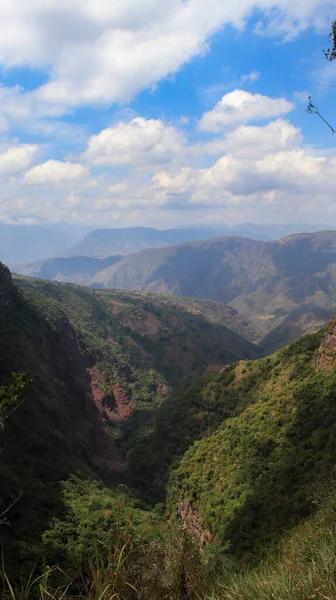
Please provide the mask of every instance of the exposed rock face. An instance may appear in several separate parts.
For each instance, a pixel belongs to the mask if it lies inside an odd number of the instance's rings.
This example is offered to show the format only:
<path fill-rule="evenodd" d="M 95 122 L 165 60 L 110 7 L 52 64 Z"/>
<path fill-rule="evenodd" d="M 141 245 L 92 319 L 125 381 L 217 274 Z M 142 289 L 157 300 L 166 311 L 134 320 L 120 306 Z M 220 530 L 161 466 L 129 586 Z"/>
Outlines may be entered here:
<path fill-rule="evenodd" d="M 317 364 L 319 368 L 327 369 L 331 369 L 335 365 L 336 359 L 336 317 L 334 317 L 320 346 L 317 360 Z"/>
<path fill-rule="evenodd" d="M 114 442 L 108 434 L 108 429 L 101 413 L 102 404 L 98 402 L 95 393 L 95 389 L 92 383 L 93 359 L 81 345 L 75 332 L 68 321 L 58 323 L 58 335 L 46 339 L 44 345 L 44 356 L 47 364 L 59 381 L 63 383 L 67 392 L 69 400 L 67 404 L 67 408 L 73 429 L 73 438 L 79 452 L 85 460 L 96 466 L 104 466 L 118 471 L 123 468 L 121 455 Z"/>
<path fill-rule="evenodd" d="M 194 508 L 190 502 L 179 501 L 178 506 L 178 511 L 181 518 L 184 524 L 185 529 L 190 533 L 198 538 L 204 546 L 208 544 L 212 541 L 213 537 L 209 530 L 203 529 L 200 513 Z"/>

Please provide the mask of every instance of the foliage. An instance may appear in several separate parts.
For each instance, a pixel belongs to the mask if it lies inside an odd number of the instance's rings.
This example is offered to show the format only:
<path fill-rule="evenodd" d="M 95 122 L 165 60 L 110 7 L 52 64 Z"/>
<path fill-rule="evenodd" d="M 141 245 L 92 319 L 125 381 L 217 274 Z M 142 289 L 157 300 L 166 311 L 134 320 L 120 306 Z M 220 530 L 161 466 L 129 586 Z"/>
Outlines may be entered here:
<path fill-rule="evenodd" d="M 196 593 L 207 588 L 205 571 L 202 566 L 197 548 L 186 533 L 177 528 L 168 527 L 157 514 L 138 509 L 126 489 L 110 490 L 97 481 L 72 478 L 63 483 L 63 499 L 67 510 L 63 520 L 55 519 L 44 536 L 45 551 L 50 559 L 58 559 L 58 568 L 50 568 L 43 564 L 34 568 L 23 586 L 14 582 L 11 588 L 10 580 L 5 574 L 5 564 L 2 570 L 3 586 L 3 598 L 22 600 L 51 597 L 57 600 L 75 598 L 84 598 L 89 600 L 119 598 L 125 600 L 147 598 L 153 600 L 172 598 L 196 598 Z"/>
<path fill-rule="evenodd" d="M 314 508 L 311 500 L 312 486 L 327 474 L 335 463 L 336 419 L 335 387 L 336 374 L 316 370 L 316 354 L 322 335 L 309 336 L 268 358 L 252 364 L 250 371 L 239 376 L 231 388 L 235 396 L 235 414 L 226 420 L 213 434 L 198 441 L 187 451 L 173 475 L 170 485 L 171 503 L 186 507 L 200 519 L 203 529 L 212 533 L 214 548 L 227 547 L 230 553 L 254 563 L 276 541 L 284 530 L 311 513 Z M 225 382 L 220 392 L 222 398 L 226 397 L 227 387 Z"/>
<path fill-rule="evenodd" d="M 228 362 L 236 357 L 253 356 L 259 353 L 253 345 L 218 323 L 212 323 L 200 314 L 194 315 L 182 307 L 141 294 L 104 291 L 19 278 L 15 279 L 2 314 L 0 383 L 9 386 L 11 373 L 27 372 L 32 381 L 25 392 L 25 402 L 8 417 L 0 463 L 1 498 L 4 509 L 18 499 L 8 513 L 6 525 L 2 529 L 2 538 L 9 574 L 20 566 L 20 571 L 27 573 L 43 553 L 42 537 L 54 522 L 62 523 L 68 510 L 62 484 L 73 474 L 85 479 L 92 472 L 112 485 L 116 482 L 128 483 L 129 473 L 114 471 L 115 465 L 120 469 L 120 453 L 116 441 L 124 424 L 113 420 L 121 406 L 146 410 L 159 405 L 177 379 L 196 367 L 202 367 L 213 362 Z M 5 387 L 7 408 L 9 404 L 7 392 L 15 390 Z"/>
<path fill-rule="evenodd" d="M 336 19 L 332 24 L 331 31 L 329 37 L 332 44 L 331 48 L 327 48 L 329 49 L 323 51 L 327 59 L 331 62 L 336 59 Z"/>
<path fill-rule="evenodd" d="M 0 389 L 0 430 L 4 429 L 4 422 L 19 406 L 23 401 L 25 392 L 29 383 L 31 383 L 31 379 L 29 379 L 27 373 L 12 373 L 12 377 L 13 381 L 7 385 L 1 386 Z"/>
<path fill-rule="evenodd" d="M 19 279 L 3 312 L 2 331 L 4 352 L 0 366 L 3 403 L 8 408 L 26 378 L 15 375 L 10 384 L 11 373 L 28 373 L 33 382 L 24 390 L 25 402 L 7 419 L 5 446 L 0 463 L 0 479 L 7 505 L 22 492 L 21 499 L 12 506 L 1 536 L 6 560 L 1 572 L 4 600 L 47 600 L 100 599 L 197 600 L 213 593 L 226 600 L 241 596 L 247 600 L 269 598 L 305 600 L 314 594 L 333 598 L 332 557 L 335 553 L 334 490 L 321 506 L 316 506 L 316 488 L 322 489 L 335 463 L 336 431 L 336 370 L 333 364 L 325 371 L 316 360 L 325 331 L 304 338 L 266 358 L 244 362 L 242 357 L 255 358 L 255 347 L 220 324 L 217 314 L 194 314 L 181 304 L 146 294 L 84 289 L 80 287 Z M 120 396 L 134 409 L 129 419 L 116 425 L 110 417 L 120 410 Z M 114 459 L 119 451 L 127 453 L 127 467 Z M 220 365 L 205 370 L 209 363 Z"/>
<path fill-rule="evenodd" d="M 318 511 L 315 516 L 302 523 L 289 534 L 285 536 L 278 551 L 272 555 L 258 567 L 252 570 L 240 569 L 239 573 L 228 574 L 219 581 L 217 593 L 211 596 L 211 600 L 235 600 L 239 598 L 243 600 L 268 600 L 272 598 L 279 600 L 303 600 L 310 599 L 319 600 L 334 599 L 336 595 L 335 566 L 336 546 L 336 506 L 335 483 L 324 487 L 318 491 Z"/>

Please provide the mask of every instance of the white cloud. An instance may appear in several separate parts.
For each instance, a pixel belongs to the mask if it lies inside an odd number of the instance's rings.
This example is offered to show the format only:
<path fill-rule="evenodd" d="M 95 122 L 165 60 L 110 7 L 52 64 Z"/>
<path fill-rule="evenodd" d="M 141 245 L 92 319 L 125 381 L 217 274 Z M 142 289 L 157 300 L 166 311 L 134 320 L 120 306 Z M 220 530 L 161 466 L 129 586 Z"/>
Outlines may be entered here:
<path fill-rule="evenodd" d="M 85 159 L 95 165 L 134 165 L 147 165 L 164 163 L 176 159 L 185 143 L 184 135 L 176 127 L 166 126 L 161 120 L 148 120 L 138 117 L 127 123 L 121 122 L 115 126 L 104 130 L 90 138 L 87 149 L 84 154 Z"/>
<path fill-rule="evenodd" d="M 0 152 L 0 172 L 4 174 L 13 174 L 21 172 L 28 168 L 31 164 L 36 154 L 38 149 L 37 145 L 27 144 L 23 144 L 8 148 L 4 152 Z"/>
<path fill-rule="evenodd" d="M 318 219 L 322 206 L 325 215 L 334 215 L 334 183 L 336 176 L 336 152 L 315 152 L 301 147 L 302 133 L 287 121 L 279 119 L 264 126 L 239 126 L 224 137 L 204 146 L 204 150 L 209 153 L 212 144 L 213 153 L 222 152 L 222 156 L 211 165 L 203 168 L 194 168 L 190 166 L 157 172 L 153 177 L 153 186 L 167 210 L 173 210 L 178 206 L 180 210 L 191 210 L 212 213 L 217 209 L 225 210 L 225 215 L 245 221 L 248 215 L 255 215 L 251 218 L 263 218 L 269 213 L 270 218 L 291 219 L 297 214 L 310 213 L 311 218 Z M 197 148 L 201 152 L 202 146 Z"/>
<path fill-rule="evenodd" d="M 4 68 L 19 67 L 30 67 L 44 70 L 49 76 L 48 81 L 37 90 L 24 94 L 31 110 L 31 105 L 45 113 L 49 111 L 64 112 L 67 108 L 83 104 L 110 104 L 114 102 L 125 102 L 142 90 L 150 87 L 168 75 L 175 72 L 194 56 L 207 49 L 207 41 L 212 34 L 227 25 L 242 28 L 256 8 L 263 17 L 258 30 L 266 30 L 278 35 L 292 36 L 311 25 L 315 27 L 330 21 L 333 5 L 332 0 L 243 0 L 233 3 L 216 0 L 126 0 L 122 2 L 107 2 L 103 0 L 29 0 L 3 0 L 0 4 L 0 63 Z M 28 110 L 24 102 L 21 109 Z M 21 108 L 17 104 L 15 112 Z"/>
<path fill-rule="evenodd" d="M 87 174 L 87 169 L 80 164 L 68 162 L 63 162 L 51 159 L 44 163 L 39 165 L 37 165 L 25 173 L 24 179 L 27 184 L 49 184 L 47 183 L 57 184 L 75 181 L 81 178 Z"/>
<path fill-rule="evenodd" d="M 298 147 L 302 139 L 301 132 L 289 122 L 281 119 L 277 119 L 264 126 L 253 126 L 243 125 L 228 133 L 226 137 L 222 140 L 211 142 L 207 146 L 215 145 L 219 146 L 222 152 L 228 152 L 232 154 L 236 157 L 255 158 L 262 156 L 268 153 Z"/>
<path fill-rule="evenodd" d="M 258 71 L 254 70 L 251 73 L 242 75 L 241 78 L 241 82 L 244 83 L 254 83 L 259 80 L 260 76 L 260 74 Z"/>
<path fill-rule="evenodd" d="M 199 123 L 199 128 L 204 131 L 213 132 L 218 132 L 230 126 L 240 123 L 246 123 L 253 120 L 264 120 L 290 112 L 293 108 L 293 104 L 283 98 L 272 98 L 258 94 L 252 94 L 246 91 L 237 89 L 225 95 L 211 111 L 205 112 Z"/>

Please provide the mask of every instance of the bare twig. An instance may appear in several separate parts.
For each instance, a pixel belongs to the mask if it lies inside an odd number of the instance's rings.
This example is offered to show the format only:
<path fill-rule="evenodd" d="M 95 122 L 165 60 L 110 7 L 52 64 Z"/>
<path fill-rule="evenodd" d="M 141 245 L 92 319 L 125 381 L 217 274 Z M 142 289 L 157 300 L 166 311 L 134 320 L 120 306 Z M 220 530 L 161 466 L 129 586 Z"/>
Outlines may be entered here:
<path fill-rule="evenodd" d="M 0 525 L 4 523 L 6 520 L 6 516 L 7 514 L 18 501 L 19 501 L 23 494 L 22 490 L 19 495 L 17 497 L 13 498 L 11 504 L 1 513 L 0 514 Z"/>
<path fill-rule="evenodd" d="M 321 87 L 336 87 L 336 84 L 321 84 L 318 82 L 317 84 Z"/>
<path fill-rule="evenodd" d="M 336 131 L 328 121 L 322 116 L 317 108 L 312 102 L 311 96 L 309 96 L 307 109 L 305 110 L 310 114 L 315 114 L 329 127 L 332 132 L 333 135 L 336 134 Z"/>

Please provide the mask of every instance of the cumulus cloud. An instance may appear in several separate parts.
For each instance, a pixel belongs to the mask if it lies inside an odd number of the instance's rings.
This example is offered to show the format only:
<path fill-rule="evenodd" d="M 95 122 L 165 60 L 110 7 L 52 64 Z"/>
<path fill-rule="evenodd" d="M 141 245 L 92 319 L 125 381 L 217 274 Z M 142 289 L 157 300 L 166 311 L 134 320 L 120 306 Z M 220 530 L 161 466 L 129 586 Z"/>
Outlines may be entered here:
<path fill-rule="evenodd" d="M 283 98 L 272 98 L 259 94 L 252 94 L 246 91 L 237 89 L 223 96 L 222 98 L 214 108 L 203 115 L 199 123 L 199 128 L 204 131 L 211 132 L 218 132 L 230 126 L 255 120 L 266 120 L 272 117 L 284 114 L 289 112 L 293 109 L 293 105 L 287 100 Z"/>
<path fill-rule="evenodd" d="M 180 209 L 200 211 L 222 209 L 228 214 L 264 215 L 268 213 L 284 218 L 287 213 L 290 219 L 296 211 L 300 212 L 314 211 L 316 219 L 318 215 L 317 202 L 327 213 L 334 214 L 333 192 L 336 173 L 336 153 L 318 153 L 301 147 L 302 136 L 300 131 L 287 121 L 279 119 L 262 126 L 239 126 L 214 143 L 216 152 L 220 150 L 222 154 L 212 165 L 201 168 L 195 168 L 191 166 L 159 171 L 153 177 L 153 186 L 161 197 L 163 205 L 170 210 L 178 203 Z M 209 152 L 209 143 L 204 146 Z"/>
<path fill-rule="evenodd" d="M 255 158 L 274 152 L 297 147 L 302 142 L 302 135 L 299 129 L 298 129 L 289 122 L 281 119 L 277 119 L 264 126 L 251 126 L 245 125 L 237 127 L 235 130 L 229 132 L 223 140 L 216 141 L 209 144 L 219 147 L 220 150 L 231 153 L 235 156 L 248 158 L 252 156 Z"/>
<path fill-rule="evenodd" d="M 176 159 L 185 143 L 184 135 L 174 127 L 165 125 L 161 120 L 147 119 L 137 117 L 127 123 L 121 122 L 114 126 L 103 130 L 98 134 L 91 137 L 84 155 L 84 159 L 95 165 L 109 165 L 113 166 L 128 165 L 145 165 L 165 163 Z"/>
<path fill-rule="evenodd" d="M 71 107 L 83 104 L 108 104 L 127 101 L 141 90 L 146 89 L 177 70 L 193 57 L 206 49 L 207 41 L 212 34 L 227 25 L 242 28 L 256 8 L 263 14 L 257 30 L 290 36 L 309 26 L 319 26 L 324 20 L 329 22 L 333 0 L 241 0 L 233 4 L 219 0 L 171 0 L 167 3 L 160 0 L 125 0 L 121 2 L 107 2 L 103 0 L 59 0 L 55 2 L 16 0 L 3 0 L 0 4 L 0 64 L 6 68 L 25 66 L 45 71 L 49 76 L 47 82 L 36 90 L 27 93 L 28 104 L 32 102 L 44 112 L 48 112 L 48 106 L 61 112 Z M 275 20 L 277 27 L 273 28 Z"/>
<path fill-rule="evenodd" d="M 68 162 L 63 162 L 51 159 L 44 163 L 35 166 L 25 173 L 24 179 L 26 183 L 31 185 L 36 184 L 57 184 L 75 181 L 81 178 L 87 174 L 87 169 L 83 166 L 81 164 Z"/>
<path fill-rule="evenodd" d="M 31 164 L 38 150 L 37 145 L 29 144 L 22 144 L 7 149 L 3 152 L 0 151 L 0 173 L 7 174 L 15 174 L 23 171 L 28 168 Z"/>

